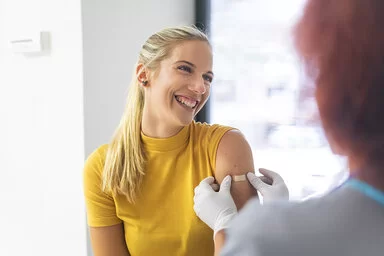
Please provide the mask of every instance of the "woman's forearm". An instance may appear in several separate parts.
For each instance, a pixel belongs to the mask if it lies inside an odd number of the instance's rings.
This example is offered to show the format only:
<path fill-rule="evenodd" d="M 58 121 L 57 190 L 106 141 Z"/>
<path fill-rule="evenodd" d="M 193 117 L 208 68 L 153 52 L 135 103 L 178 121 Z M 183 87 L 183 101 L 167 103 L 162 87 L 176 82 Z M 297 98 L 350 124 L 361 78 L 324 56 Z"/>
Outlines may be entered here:
<path fill-rule="evenodd" d="M 214 238 L 215 250 L 214 256 L 219 256 L 222 248 L 224 246 L 225 240 L 225 231 L 223 230 L 221 230 L 217 232 Z"/>

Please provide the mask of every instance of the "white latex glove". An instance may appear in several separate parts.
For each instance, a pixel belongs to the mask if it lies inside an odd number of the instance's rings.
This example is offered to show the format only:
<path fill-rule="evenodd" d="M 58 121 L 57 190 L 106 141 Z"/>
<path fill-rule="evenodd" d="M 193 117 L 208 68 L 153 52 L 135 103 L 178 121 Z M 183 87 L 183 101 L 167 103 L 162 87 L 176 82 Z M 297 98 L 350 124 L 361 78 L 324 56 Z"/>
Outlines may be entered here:
<path fill-rule="evenodd" d="M 280 175 L 272 171 L 262 168 L 258 171 L 266 177 L 258 177 L 252 172 L 247 173 L 247 177 L 251 185 L 257 190 L 258 190 L 263 197 L 263 202 L 269 202 L 276 201 L 289 200 L 289 192 L 287 187 L 284 181 Z"/>
<path fill-rule="evenodd" d="M 214 183 L 214 177 L 209 177 L 204 179 L 200 183 L 195 189 L 194 202 L 194 210 L 197 216 L 210 227 L 214 230 L 214 237 L 218 231 L 228 228 L 230 220 L 237 214 L 237 209 L 233 199 L 230 193 L 231 181 L 231 176 L 226 176 L 222 182 L 219 191 L 215 192 L 211 185 Z"/>

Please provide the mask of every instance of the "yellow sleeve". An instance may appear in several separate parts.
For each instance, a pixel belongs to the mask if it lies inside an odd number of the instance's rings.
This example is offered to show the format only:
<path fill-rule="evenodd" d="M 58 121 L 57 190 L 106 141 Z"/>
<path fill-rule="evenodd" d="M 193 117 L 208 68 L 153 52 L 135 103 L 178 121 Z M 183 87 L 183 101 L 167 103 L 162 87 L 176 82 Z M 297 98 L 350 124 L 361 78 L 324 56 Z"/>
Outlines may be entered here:
<path fill-rule="evenodd" d="M 117 217 L 116 212 L 115 203 L 113 197 L 103 192 L 101 188 L 102 181 L 101 178 L 105 160 L 106 150 L 107 146 L 102 146 L 93 152 L 88 158 L 85 163 L 83 177 L 84 192 L 85 198 L 88 225 L 92 227 L 98 227 L 109 226 L 121 223 L 122 221 Z"/>

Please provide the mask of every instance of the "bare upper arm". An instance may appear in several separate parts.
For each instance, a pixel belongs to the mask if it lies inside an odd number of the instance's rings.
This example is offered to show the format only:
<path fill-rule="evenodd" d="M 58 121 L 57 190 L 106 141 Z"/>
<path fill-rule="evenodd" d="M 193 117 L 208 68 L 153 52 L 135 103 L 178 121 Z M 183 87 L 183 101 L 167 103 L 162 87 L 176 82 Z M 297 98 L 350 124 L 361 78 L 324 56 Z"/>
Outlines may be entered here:
<path fill-rule="evenodd" d="M 247 141 L 240 131 L 236 130 L 229 130 L 222 138 L 219 144 L 217 152 L 216 161 L 215 179 L 220 184 L 226 175 L 241 175 L 251 171 L 254 172 L 254 165 L 252 153 L 249 143 Z M 257 194 L 256 190 L 255 190 L 246 179 L 245 181 L 234 182 L 232 181 L 231 193 L 238 209 L 241 209 L 249 199 Z"/>
<path fill-rule="evenodd" d="M 90 237 L 94 256 L 108 256 L 112 255 L 117 256 L 128 256 L 130 255 L 127 248 L 124 235 L 124 231 L 123 224 L 112 225 L 114 226 L 100 227 L 90 227 Z"/>

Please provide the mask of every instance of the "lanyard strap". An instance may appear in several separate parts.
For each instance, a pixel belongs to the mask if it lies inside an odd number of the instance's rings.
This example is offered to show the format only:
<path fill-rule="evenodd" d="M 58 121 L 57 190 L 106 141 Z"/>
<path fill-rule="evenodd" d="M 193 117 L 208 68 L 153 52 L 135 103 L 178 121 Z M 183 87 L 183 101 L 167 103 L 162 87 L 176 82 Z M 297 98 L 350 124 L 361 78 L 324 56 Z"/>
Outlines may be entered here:
<path fill-rule="evenodd" d="M 346 181 L 345 186 L 350 187 L 354 189 L 359 191 L 368 197 L 374 200 L 378 203 L 384 206 L 384 192 L 381 191 L 371 186 L 366 183 L 356 179 L 351 178 Z"/>

